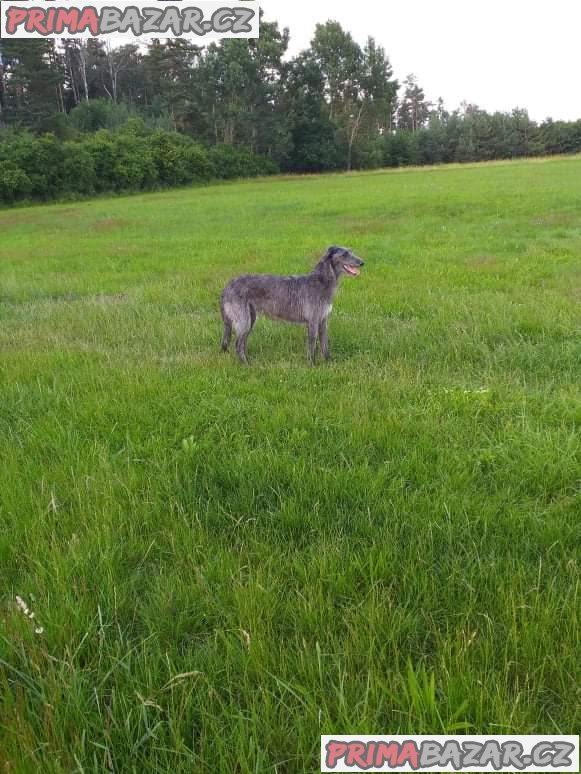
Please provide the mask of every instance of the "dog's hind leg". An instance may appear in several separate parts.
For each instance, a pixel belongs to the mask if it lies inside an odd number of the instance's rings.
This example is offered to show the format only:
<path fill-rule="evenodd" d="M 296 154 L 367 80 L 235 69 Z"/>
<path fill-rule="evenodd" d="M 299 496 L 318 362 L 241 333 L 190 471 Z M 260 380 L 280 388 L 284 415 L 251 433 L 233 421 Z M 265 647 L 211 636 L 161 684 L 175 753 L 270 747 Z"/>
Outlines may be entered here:
<path fill-rule="evenodd" d="M 238 357 L 241 363 L 245 365 L 249 365 L 246 350 L 246 344 L 247 338 L 250 331 L 249 328 L 246 330 L 238 333 L 238 336 L 236 342 L 236 349 Z"/>
<path fill-rule="evenodd" d="M 248 305 L 243 308 L 240 308 L 234 322 L 237 336 L 236 343 L 236 350 L 241 363 L 248 365 L 248 361 L 246 351 L 246 343 L 248 336 L 252 329 L 256 319 L 256 315 L 255 311 L 251 305 Z"/>
<path fill-rule="evenodd" d="M 224 325 L 224 329 L 221 346 L 223 352 L 227 351 L 229 347 L 232 331 L 232 305 L 226 301 L 223 294 L 221 298 L 220 307 Z"/>
<path fill-rule="evenodd" d="M 232 323 L 229 319 L 225 318 L 224 321 L 224 331 L 222 341 L 222 351 L 225 352 L 227 351 L 229 347 L 232 330 Z"/>

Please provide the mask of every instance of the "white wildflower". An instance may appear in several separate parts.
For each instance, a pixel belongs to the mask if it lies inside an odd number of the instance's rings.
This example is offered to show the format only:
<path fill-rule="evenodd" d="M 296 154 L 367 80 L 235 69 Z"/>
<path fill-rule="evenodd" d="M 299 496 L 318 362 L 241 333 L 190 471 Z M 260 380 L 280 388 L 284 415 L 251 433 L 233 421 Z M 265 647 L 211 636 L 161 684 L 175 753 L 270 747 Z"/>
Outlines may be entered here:
<path fill-rule="evenodd" d="M 25 601 L 21 597 L 17 595 L 16 598 L 16 605 L 27 618 L 32 621 L 35 619 L 35 613 L 29 609 Z M 34 630 L 37 635 L 43 634 L 44 630 L 42 626 L 35 626 Z"/>

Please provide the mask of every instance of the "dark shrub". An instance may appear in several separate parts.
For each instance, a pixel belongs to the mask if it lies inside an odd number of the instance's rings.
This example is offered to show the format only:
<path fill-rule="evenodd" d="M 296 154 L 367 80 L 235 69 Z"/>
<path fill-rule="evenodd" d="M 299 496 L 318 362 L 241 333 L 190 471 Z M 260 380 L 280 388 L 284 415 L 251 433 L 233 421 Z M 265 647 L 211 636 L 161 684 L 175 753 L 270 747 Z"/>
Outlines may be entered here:
<path fill-rule="evenodd" d="M 272 174 L 278 171 L 276 165 L 269 160 L 242 150 L 221 146 L 208 150 L 188 136 L 160 129 L 151 132 L 141 118 L 130 118 L 116 132 L 104 128 L 75 140 L 61 141 L 51 134 L 36 137 L 28 133 L 0 132 L 0 202 L 11 203 L 27 198 L 46 200 L 72 195 L 87 195 L 104 192 L 126 192 L 152 189 L 159 185 L 170 186 L 204 183 L 216 178 L 223 179 Z M 89 110 L 86 115 L 94 115 Z"/>
<path fill-rule="evenodd" d="M 51 199 L 59 195 L 64 189 L 61 145 L 53 135 L 49 134 L 38 137 L 25 133 L 14 136 L 11 142 L 3 142 L 0 151 L 0 157 L 6 161 L 10 161 L 30 180 L 30 195 L 38 199 Z"/>
<path fill-rule="evenodd" d="M 118 105 L 104 99 L 93 99 L 87 102 L 83 102 L 76 106 L 70 113 L 68 117 L 68 122 L 71 127 L 83 133 L 92 133 L 102 129 L 115 130 L 124 124 L 129 119 L 129 110 L 125 104 Z"/>
<path fill-rule="evenodd" d="M 0 202 L 11 203 L 20 200 L 29 196 L 32 190 L 32 184 L 28 176 L 12 161 L 0 161 Z"/>
<path fill-rule="evenodd" d="M 97 178 L 95 168 L 94 160 L 86 144 L 75 142 L 65 142 L 62 147 L 63 155 L 63 176 L 67 186 L 67 190 L 75 194 L 85 195 L 94 193 L 97 188 Z"/>
<path fill-rule="evenodd" d="M 115 165 L 116 159 L 115 146 L 111 134 L 106 130 L 101 130 L 89 136 L 84 143 L 86 149 L 90 156 L 95 172 L 96 183 L 95 190 L 100 192 L 107 191 L 111 191 L 116 189 Z"/>
<path fill-rule="evenodd" d="M 151 188 L 157 183 L 159 178 L 153 155 L 146 138 L 128 133 L 120 133 L 113 136 L 115 160 L 114 168 L 115 182 L 115 190 L 124 191 L 140 190 Z"/>
<path fill-rule="evenodd" d="M 279 171 L 277 165 L 269 159 L 252 154 L 248 151 L 239 149 L 226 145 L 219 145 L 210 148 L 209 155 L 214 177 L 218 179 L 231 179 L 274 174 Z"/>
<path fill-rule="evenodd" d="M 213 176 L 213 170 L 206 150 L 192 139 L 180 134 L 163 130 L 157 130 L 150 135 L 149 140 L 160 181 L 167 186 L 182 185 L 194 182 L 206 182 Z"/>

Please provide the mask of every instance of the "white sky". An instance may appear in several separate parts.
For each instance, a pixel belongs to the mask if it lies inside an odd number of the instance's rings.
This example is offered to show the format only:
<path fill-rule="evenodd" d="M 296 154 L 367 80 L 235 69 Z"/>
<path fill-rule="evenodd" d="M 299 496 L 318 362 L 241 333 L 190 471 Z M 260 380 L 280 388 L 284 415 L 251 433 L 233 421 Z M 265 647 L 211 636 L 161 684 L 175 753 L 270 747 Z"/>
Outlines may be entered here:
<path fill-rule="evenodd" d="M 581 118 L 581 0 L 479 0 L 350 0 L 313 0 L 309 2 L 286 0 L 260 0 L 267 21 L 277 20 L 281 27 L 289 26 L 291 36 L 290 54 L 295 54 L 309 45 L 316 23 L 335 19 L 362 45 L 370 34 L 385 48 L 397 78 L 401 81 L 411 72 L 416 75 L 428 98 L 433 101 L 442 96 L 448 109 L 455 109 L 464 99 L 489 111 L 510 110 L 516 106 L 528 109 L 532 119 L 540 121 L 548 116 L 567 120 Z"/>

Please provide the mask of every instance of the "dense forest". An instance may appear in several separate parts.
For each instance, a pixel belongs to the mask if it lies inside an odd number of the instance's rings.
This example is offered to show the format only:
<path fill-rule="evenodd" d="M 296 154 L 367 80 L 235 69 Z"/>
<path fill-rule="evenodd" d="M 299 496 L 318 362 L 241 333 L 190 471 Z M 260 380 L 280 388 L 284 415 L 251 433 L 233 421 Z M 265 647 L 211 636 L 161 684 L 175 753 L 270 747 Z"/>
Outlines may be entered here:
<path fill-rule="evenodd" d="M 581 122 L 532 121 L 525 110 L 491 114 L 469 103 L 449 112 L 441 100 L 430 104 L 413 74 L 399 84 L 385 50 L 370 37 L 362 48 L 336 21 L 317 25 L 310 47 L 293 58 L 288 57 L 289 31 L 263 19 L 259 40 L 225 40 L 202 48 L 180 39 L 112 47 L 98 40 L 0 40 L 0 201 L 9 202 L 32 198 L 49 199 L 108 191 L 127 191 L 278 172 L 313 172 L 485 160 L 581 151 Z"/>

